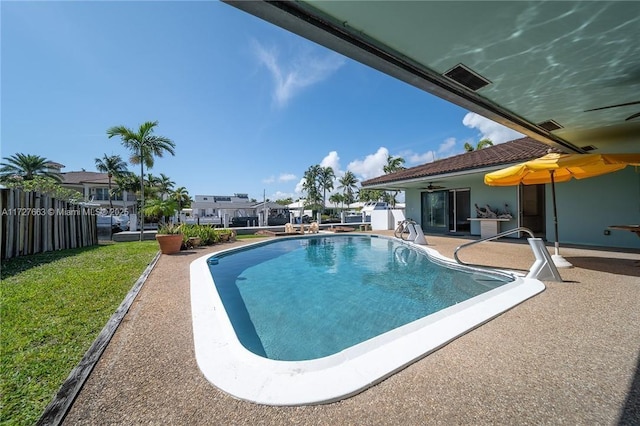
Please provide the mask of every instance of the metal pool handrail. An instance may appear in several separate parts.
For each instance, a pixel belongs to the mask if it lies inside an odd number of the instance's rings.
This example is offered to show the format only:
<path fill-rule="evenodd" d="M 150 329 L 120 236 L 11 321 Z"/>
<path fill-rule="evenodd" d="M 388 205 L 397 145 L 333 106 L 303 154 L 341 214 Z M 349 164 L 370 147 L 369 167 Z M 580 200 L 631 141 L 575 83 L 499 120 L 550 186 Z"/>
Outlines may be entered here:
<path fill-rule="evenodd" d="M 466 263 L 460 260 L 458 256 L 458 251 L 466 247 L 483 242 L 494 240 L 517 232 L 524 232 L 530 235 L 531 238 L 535 238 L 534 234 L 529 228 L 523 227 L 520 227 L 502 232 L 494 236 L 489 237 L 463 244 L 457 247 L 454 252 L 454 257 L 457 263 L 466 266 L 481 267 L 485 267 L 487 266 Z"/>
<path fill-rule="evenodd" d="M 406 240 L 404 237 L 404 232 L 409 228 L 407 227 L 411 224 L 415 224 L 417 223 L 413 220 L 409 218 L 406 219 L 398 222 L 398 226 L 397 227 L 394 231 L 394 236 L 399 239 Z"/>

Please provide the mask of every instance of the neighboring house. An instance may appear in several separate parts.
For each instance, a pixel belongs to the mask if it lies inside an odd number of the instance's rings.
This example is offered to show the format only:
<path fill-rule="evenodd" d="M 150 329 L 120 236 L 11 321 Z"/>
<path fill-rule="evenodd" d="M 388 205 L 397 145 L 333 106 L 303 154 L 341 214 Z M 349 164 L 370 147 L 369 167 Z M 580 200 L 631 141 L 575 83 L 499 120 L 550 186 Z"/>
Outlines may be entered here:
<path fill-rule="evenodd" d="M 63 180 L 61 184 L 63 187 L 76 190 L 83 194 L 84 201 L 98 205 L 102 208 L 109 208 L 109 188 L 108 183 L 109 181 L 107 173 L 80 171 L 74 171 L 72 172 L 65 172 L 61 173 Z M 127 211 L 130 215 L 136 213 L 136 195 L 123 190 L 123 194 L 116 194 L 111 198 L 114 209 L 119 209 L 123 212 Z M 112 189 L 115 185 L 112 177 Z"/>
<path fill-rule="evenodd" d="M 224 218 L 225 214 L 231 217 L 239 217 L 254 216 L 255 211 L 253 207 L 256 203 L 250 200 L 247 194 L 241 194 L 237 193 L 231 196 L 225 195 L 195 195 L 191 207 L 194 218 L 198 218 L 202 219 L 211 218 L 220 219 Z"/>
<path fill-rule="evenodd" d="M 61 169 L 65 167 L 64 165 L 56 162 L 50 161 L 49 161 L 45 164 L 49 172 L 60 173 L 61 173 Z"/>
<path fill-rule="evenodd" d="M 236 222 L 230 222 L 235 218 L 237 219 L 244 218 L 236 224 L 258 225 L 263 223 L 265 217 L 269 218 L 270 224 L 282 224 L 288 222 L 289 218 L 287 208 L 274 202 L 259 202 L 249 199 L 248 194 L 240 193 L 232 195 L 196 195 L 191 205 L 191 209 L 183 209 L 184 216 L 181 220 L 203 224 L 207 224 L 223 225 L 226 216 L 230 224 Z M 188 220 L 185 213 L 189 213 L 189 218 Z M 247 219 L 251 222 L 246 223 Z"/>
<path fill-rule="evenodd" d="M 446 234 L 450 233 L 480 235 L 480 223 L 469 218 L 477 218 L 476 207 L 484 208 L 488 205 L 494 210 L 509 210 L 514 218 L 500 223 L 502 231 L 522 226 L 529 228 L 537 235 L 554 242 L 552 201 L 550 185 L 523 185 L 511 187 L 491 187 L 484 184 L 484 175 L 489 172 L 543 156 L 549 151 L 550 146 L 526 137 L 512 141 L 406 169 L 362 182 L 363 189 L 400 189 L 405 191 L 405 215 L 419 223 L 426 233 Z M 557 216 L 560 243 L 567 243 L 607 247 L 640 248 L 640 239 L 634 233 L 620 230 L 610 230 L 607 226 L 637 224 L 640 220 L 640 171 L 630 166 L 620 171 L 587 179 L 556 183 Z"/>

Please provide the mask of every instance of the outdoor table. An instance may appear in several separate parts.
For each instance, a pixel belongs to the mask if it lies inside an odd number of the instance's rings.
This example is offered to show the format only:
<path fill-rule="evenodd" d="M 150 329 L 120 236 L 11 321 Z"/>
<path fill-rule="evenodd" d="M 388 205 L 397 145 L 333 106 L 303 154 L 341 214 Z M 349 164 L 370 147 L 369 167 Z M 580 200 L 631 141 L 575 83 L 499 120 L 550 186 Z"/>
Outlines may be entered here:
<path fill-rule="evenodd" d="M 500 227 L 499 222 L 505 222 L 511 219 L 497 218 L 468 218 L 468 220 L 473 221 L 480 221 L 480 234 L 481 238 L 488 238 L 492 237 L 496 235 L 500 232 Z"/>

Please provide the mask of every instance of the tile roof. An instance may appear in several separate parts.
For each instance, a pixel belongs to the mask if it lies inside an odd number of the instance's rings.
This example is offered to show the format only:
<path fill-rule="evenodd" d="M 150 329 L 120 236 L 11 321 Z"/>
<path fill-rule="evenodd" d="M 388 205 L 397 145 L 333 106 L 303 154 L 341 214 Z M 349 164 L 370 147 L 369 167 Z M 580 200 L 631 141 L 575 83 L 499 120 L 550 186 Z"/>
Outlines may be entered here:
<path fill-rule="evenodd" d="M 91 172 L 83 171 L 79 171 L 77 172 L 67 172 L 61 173 L 63 179 L 62 184 L 80 184 L 84 183 L 103 184 L 108 184 L 108 173 Z"/>
<path fill-rule="evenodd" d="M 414 167 L 405 169 L 391 174 L 384 175 L 361 182 L 362 187 L 402 181 L 425 177 L 430 177 L 439 175 L 489 167 L 493 166 L 508 165 L 529 160 L 543 156 L 552 148 L 548 145 L 535 140 L 529 137 L 519 139 L 492 146 L 482 149 L 457 155 Z"/>

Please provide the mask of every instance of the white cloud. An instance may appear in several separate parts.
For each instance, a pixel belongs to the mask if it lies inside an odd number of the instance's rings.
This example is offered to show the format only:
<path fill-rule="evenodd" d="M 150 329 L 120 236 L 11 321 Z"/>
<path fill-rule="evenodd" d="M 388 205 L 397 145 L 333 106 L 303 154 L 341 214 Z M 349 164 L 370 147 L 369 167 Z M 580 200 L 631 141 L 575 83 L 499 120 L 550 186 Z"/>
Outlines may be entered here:
<path fill-rule="evenodd" d="M 490 139 L 494 144 L 498 144 L 523 137 L 524 135 L 475 113 L 469 111 L 463 119 L 463 124 L 468 127 L 478 129 L 480 132 L 479 140 L 486 138 Z"/>
<path fill-rule="evenodd" d="M 445 140 L 439 147 L 437 153 L 443 157 L 445 157 L 453 154 L 454 149 L 456 145 L 456 139 L 452 137 L 450 137 Z"/>
<path fill-rule="evenodd" d="M 288 192 L 276 191 L 269 197 L 268 198 L 273 201 L 275 201 L 281 199 L 291 198 L 295 200 L 297 198 L 296 194 Z"/>
<path fill-rule="evenodd" d="M 278 182 L 288 182 L 296 179 L 296 177 L 294 174 L 290 174 L 284 173 L 280 175 L 278 179 Z"/>
<path fill-rule="evenodd" d="M 262 182 L 266 184 L 270 184 L 275 182 L 275 180 L 274 176 L 270 176 L 270 177 L 263 179 Z"/>
<path fill-rule="evenodd" d="M 340 169 L 340 163 L 339 161 L 340 159 L 337 152 L 335 151 L 331 151 L 328 155 L 324 157 L 320 164 L 321 167 L 331 167 L 334 171 L 334 173 L 338 173 Z"/>
<path fill-rule="evenodd" d="M 435 151 L 428 151 L 422 154 L 414 153 L 404 157 L 406 162 L 405 167 L 409 167 L 413 165 L 419 165 L 431 162 L 435 160 L 436 156 Z"/>
<path fill-rule="evenodd" d="M 268 49 L 262 45 L 258 41 L 254 41 L 254 49 L 258 59 L 269 71 L 273 78 L 275 86 L 273 96 L 277 105 L 281 107 L 285 106 L 287 102 L 305 88 L 325 80 L 345 63 L 345 58 L 333 52 L 322 56 L 302 53 L 287 62 L 280 60 L 278 52 L 275 48 Z"/>
<path fill-rule="evenodd" d="M 457 154 L 456 147 L 457 143 L 455 138 L 450 137 L 440 144 L 437 150 L 431 150 L 421 153 L 414 152 L 410 150 L 397 154 L 401 157 L 405 159 L 405 167 L 411 167 L 428 163 Z"/>
<path fill-rule="evenodd" d="M 297 184 L 296 185 L 295 190 L 294 190 L 297 195 L 300 196 L 304 194 L 303 186 L 304 182 L 304 178 L 301 178 Z"/>
<path fill-rule="evenodd" d="M 366 180 L 385 174 L 383 169 L 387 162 L 387 158 L 389 154 L 388 148 L 380 147 L 376 153 L 367 155 L 363 160 L 354 160 L 347 166 L 347 170 L 351 171 L 358 176 L 360 180 Z"/>

